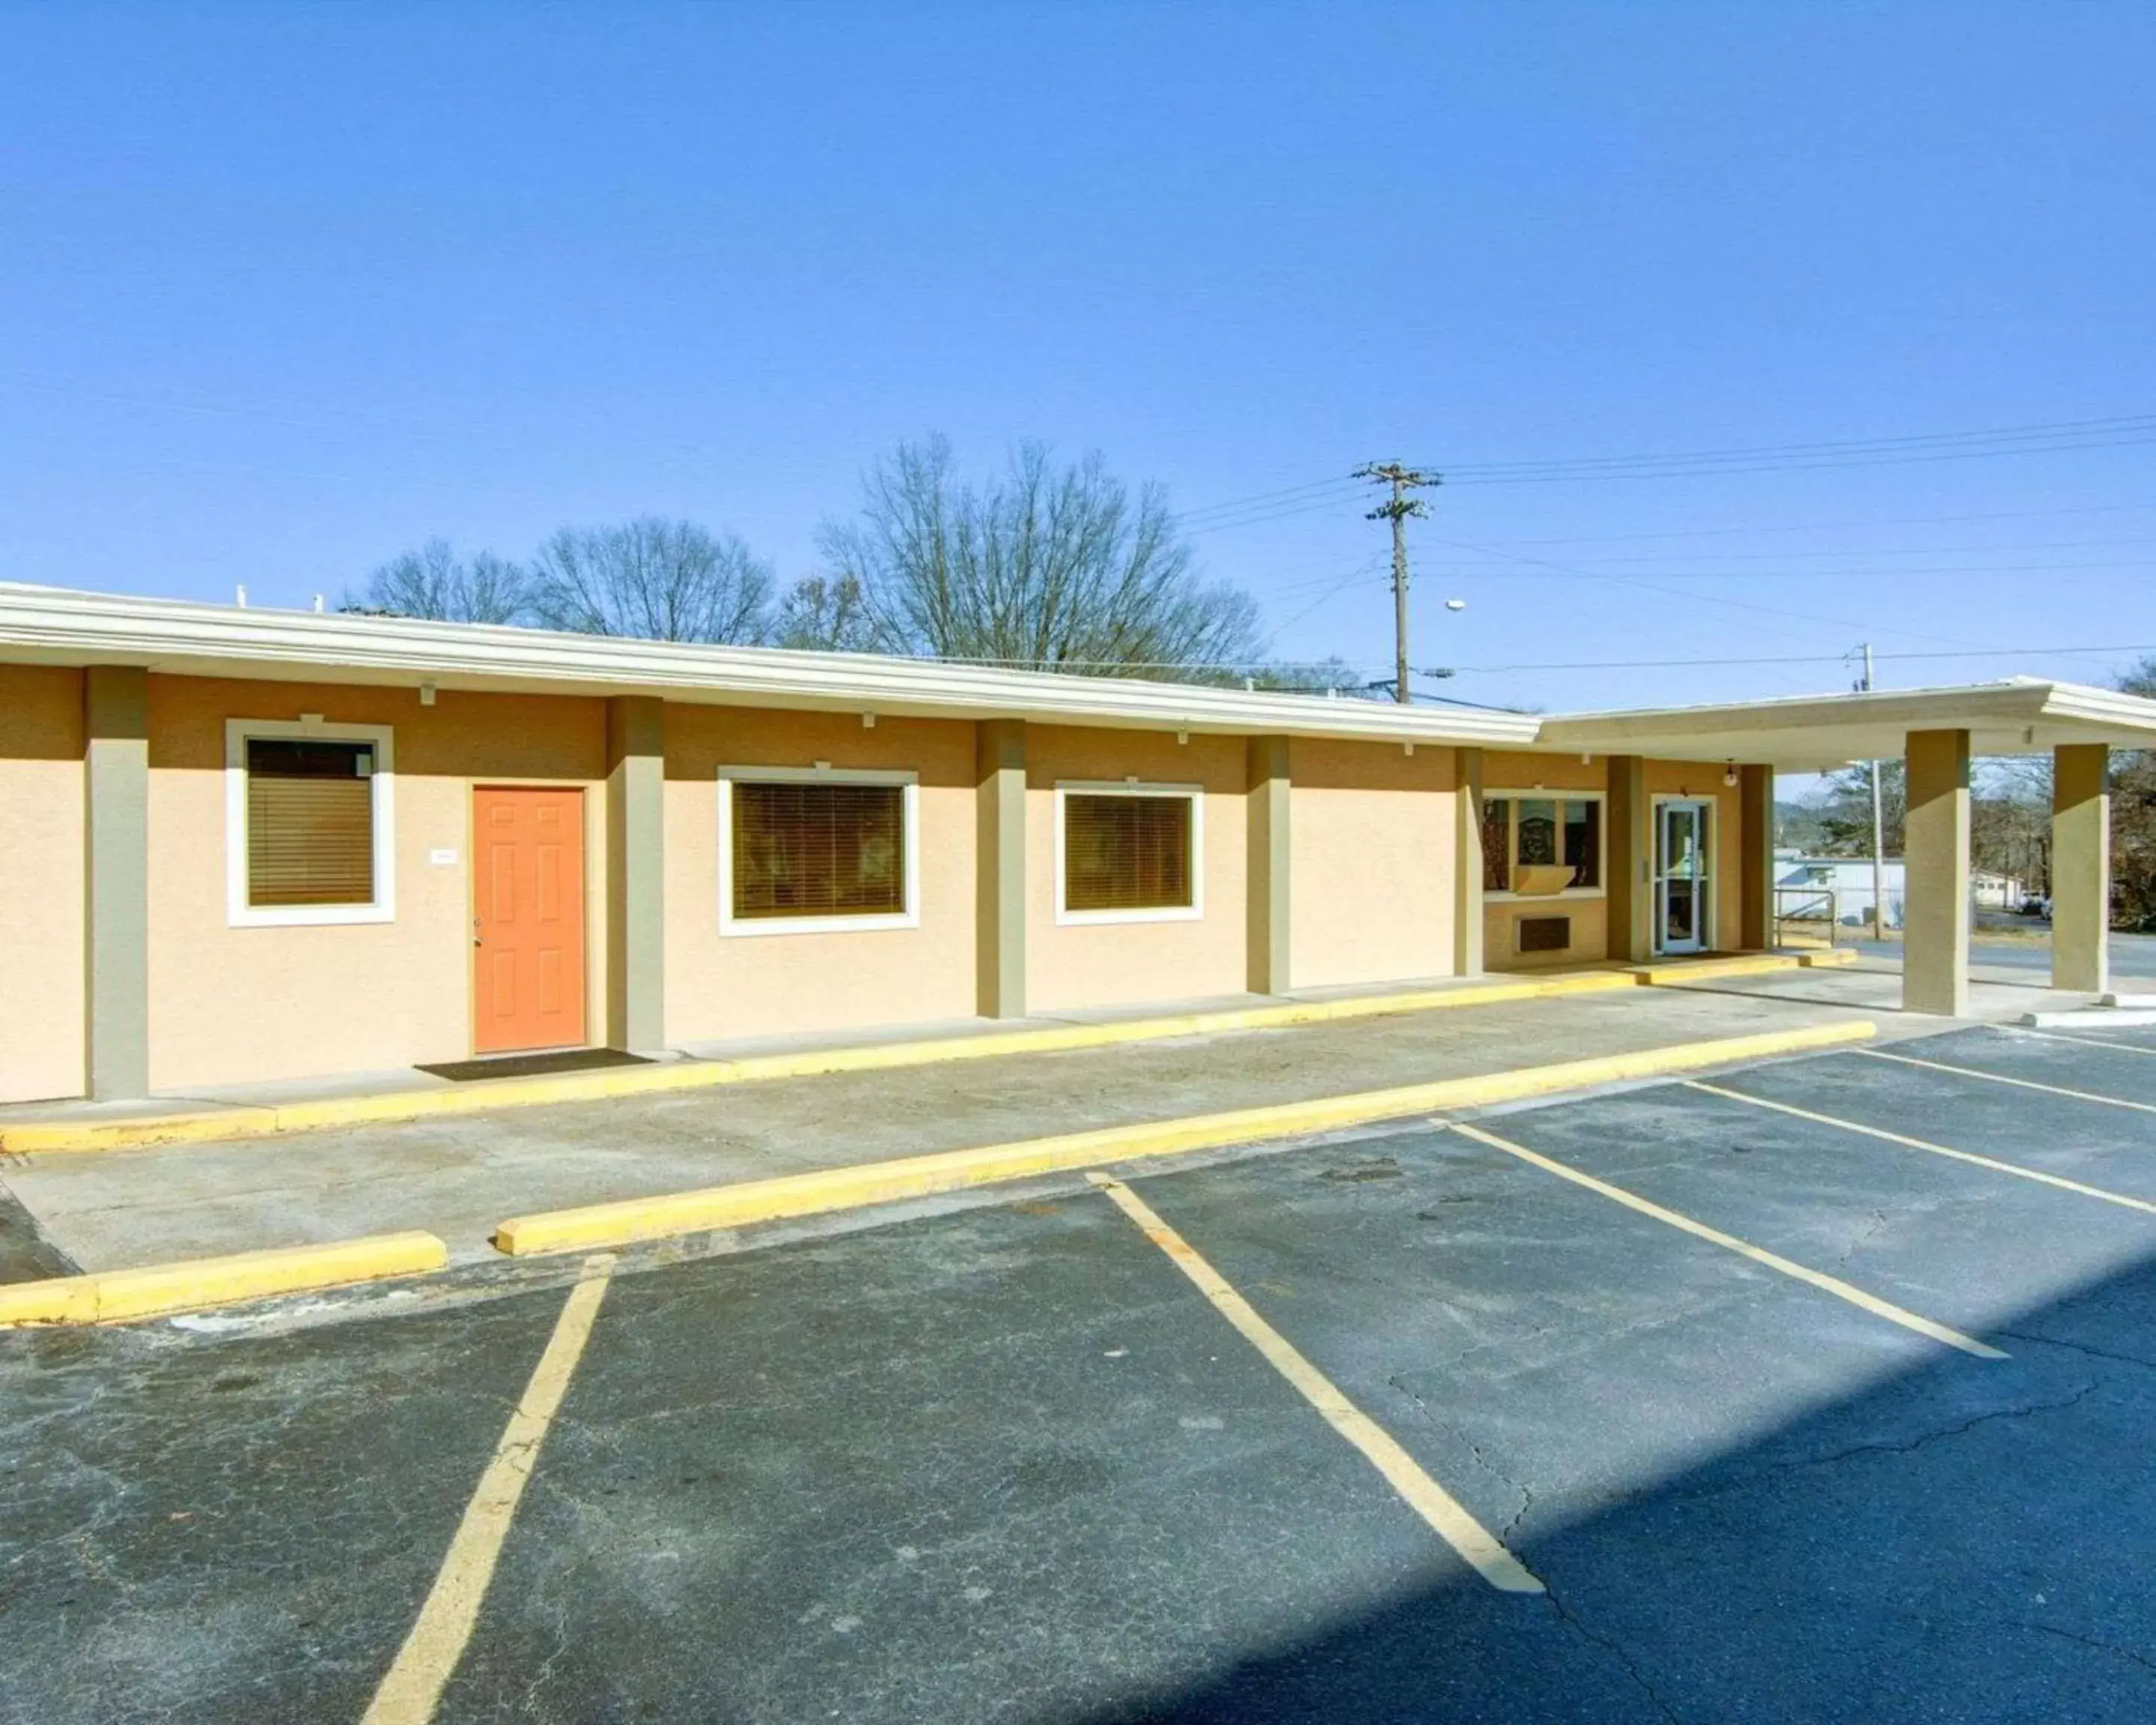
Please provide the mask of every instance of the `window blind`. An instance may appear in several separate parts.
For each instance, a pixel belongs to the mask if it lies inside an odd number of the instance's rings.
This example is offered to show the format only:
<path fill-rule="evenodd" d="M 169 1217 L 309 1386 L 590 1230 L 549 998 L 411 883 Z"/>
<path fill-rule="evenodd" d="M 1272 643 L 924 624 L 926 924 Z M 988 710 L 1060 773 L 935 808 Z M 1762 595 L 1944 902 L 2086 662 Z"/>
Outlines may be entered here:
<path fill-rule="evenodd" d="M 251 906 L 367 905 L 374 901 L 373 777 L 376 750 L 372 743 L 253 739 L 247 743 L 247 901 Z"/>
<path fill-rule="evenodd" d="M 904 788 L 896 785 L 739 781 L 732 782 L 732 892 L 733 916 L 746 919 L 902 914 L 906 911 Z"/>
<path fill-rule="evenodd" d="M 1073 911 L 1186 908 L 1193 905 L 1191 798 L 1184 796 L 1065 794 L 1065 908 Z"/>

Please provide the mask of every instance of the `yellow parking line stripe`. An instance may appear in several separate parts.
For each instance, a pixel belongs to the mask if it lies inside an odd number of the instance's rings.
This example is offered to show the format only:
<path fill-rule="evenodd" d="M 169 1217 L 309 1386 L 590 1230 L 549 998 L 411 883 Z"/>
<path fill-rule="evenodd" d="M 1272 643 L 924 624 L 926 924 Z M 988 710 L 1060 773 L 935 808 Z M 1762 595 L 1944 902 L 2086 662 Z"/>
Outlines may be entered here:
<path fill-rule="evenodd" d="M 1124 1183 L 1101 1173 L 1087 1176 L 1174 1263 L 1246 1340 L 1343 1436 L 1351 1442 L 1445 1542 L 1494 1587 L 1509 1593 L 1541 1594 L 1543 1584 L 1414 1460 L 1402 1446 L 1353 1403 L 1259 1314 L 1201 1255 Z"/>
<path fill-rule="evenodd" d="M 2004 1352 L 1884 1300 L 1840 1279 L 1790 1260 L 1482 1129 L 1458 1122 L 1438 1122 L 1474 1140 L 1502 1151 L 1643 1214 L 1820 1289 L 1908 1329 L 1979 1358 L 1995 1359 L 2008 1358 Z"/>
<path fill-rule="evenodd" d="M 1858 1048 L 1849 1051 L 1872 1057 L 2074 1099 L 2156 1114 L 2156 1104 L 2130 1101 L 1986 1071 L 1976 1069 L 1866 1048 Z"/>
<path fill-rule="evenodd" d="M 2144 1056 L 2156 1055 L 2156 1047 L 2106 1041 L 2094 1038 L 2069 1035 L 2018 1026 L 2008 1027 L 2011 1034 L 2019 1037 L 2029 1037 L 2083 1046 L 2106 1049 Z"/>
<path fill-rule="evenodd" d="M 1700 1081 L 1686 1081 L 1687 1087 L 1717 1096 L 2000 1172 L 2155 1215 L 2156 1204 L 2021 1165 L 1952 1147 Z"/>
<path fill-rule="evenodd" d="M 589 1337 L 615 1260 L 608 1255 L 587 1259 L 583 1277 L 569 1292 L 547 1347 L 466 1509 L 421 1612 L 364 1716 L 362 1725 L 427 1725 L 465 1649 L 526 1485 Z"/>

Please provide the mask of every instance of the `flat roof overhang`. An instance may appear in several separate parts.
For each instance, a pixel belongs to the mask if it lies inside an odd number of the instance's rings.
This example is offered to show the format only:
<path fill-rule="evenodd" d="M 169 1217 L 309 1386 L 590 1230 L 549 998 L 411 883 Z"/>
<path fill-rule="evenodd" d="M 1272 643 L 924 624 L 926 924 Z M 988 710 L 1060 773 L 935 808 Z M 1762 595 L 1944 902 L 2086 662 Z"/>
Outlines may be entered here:
<path fill-rule="evenodd" d="M 1979 685 L 1918 690 L 1775 698 L 1746 703 L 1586 714 L 1544 719 L 1538 744 L 1600 754 L 1637 754 L 1661 758 L 1765 764 L 1789 773 L 1833 770 L 1859 760 L 1901 757 L 1912 731 L 1966 729 L 1975 756 L 2041 753 L 2060 745 L 2102 744 L 2115 747 L 2156 748 L 2156 701 L 2110 691 L 2024 677 Z"/>
<path fill-rule="evenodd" d="M 1085 677 L 875 655 L 644 641 L 511 627 L 225 606 L 0 583 L 0 661 L 67 666 L 126 664 L 166 674 L 461 691 L 655 696 L 675 702 L 967 720 L 1009 718 L 1041 723 L 1235 735 L 1270 734 L 1465 747 L 1531 747 L 1541 721 L 1533 716 L 1122 679 Z"/>

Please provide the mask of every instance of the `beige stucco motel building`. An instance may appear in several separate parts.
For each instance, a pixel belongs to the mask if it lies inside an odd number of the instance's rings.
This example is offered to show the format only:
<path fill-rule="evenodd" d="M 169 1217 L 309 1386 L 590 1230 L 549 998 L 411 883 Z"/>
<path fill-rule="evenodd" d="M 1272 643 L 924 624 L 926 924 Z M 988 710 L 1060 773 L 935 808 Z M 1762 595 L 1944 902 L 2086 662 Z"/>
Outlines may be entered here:
<path fill-rule="evenodd" d="M 1971 755 L 2057 750 L 2055 970 L 2061 988 L 2102 988 L 2109 747 L 2156 745 L 2156 702 L 2030 680 L 1931 691 L 1557 717 L 1022 673 L 862 656 L 646 643 L 511 629 L 239 608 L 0 584 L 0 1101 L 113 1097 L 384 1070 L 520 1050 L 597 1045 L 649 1054 L 752 1037 L 848 1032 L 1763 947 L 1770 941 L 1773 774 L 1904 755 L 1910 772 L 1906 1003 L 1953 1014 L 1967 991 L 1968 764 Z"/>

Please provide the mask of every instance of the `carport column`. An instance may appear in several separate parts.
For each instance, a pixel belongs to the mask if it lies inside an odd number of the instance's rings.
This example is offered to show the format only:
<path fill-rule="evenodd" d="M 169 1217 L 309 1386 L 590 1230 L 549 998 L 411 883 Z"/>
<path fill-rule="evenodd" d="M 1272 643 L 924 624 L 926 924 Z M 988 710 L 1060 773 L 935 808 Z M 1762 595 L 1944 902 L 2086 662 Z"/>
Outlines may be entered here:
<path fill-rule="evenodd" d="M 1748 950 L 1766 950 L 1774 944 L 1774 774 L 1771 765 L 1747 765 L 1740 768 L 1740 947 Z"/>
<path fill-rule="evenodd" d="M 665 704 L 655 697 L 617 696 L 608 701 L 608 1044 L 627 1051 L 655 1051 L 665 1046 L 664 878 Z"/>
<path fill-rule="evenodd" d="M 1465 747 L 1456 750 L 1456 789 L 1455 805 L 1454 974 L 1463 978 L 1482 975 L 1485 967 L 1484 860 L 1481 848 L 1485 784 L 1483 751 Z"/>
<path fill-rule="evenodd" d="M 1255 994 L 1286 994 L 1291 985 L 1291 800 L 1290 739 L 1285 737 L 1252 737 L 1248 740 L 1246 911 L 1247 988 Z"/>
<path fill-rule="evenodd" d="M 99 1099 L 140 1097 L 148 1092 L 148 845 L 147 671 L 141 667 L 92 667 L 85 671 L 85 726 L 87 1067 L 90 1095 Z"/>
<path fill-rule="evenodd" d="M 1967 730 L 1912 731 L 1907 737 L 1903 1007 L 1908 1011 L 1950 1016 L 1965 1015 L 1969 1001 L 1970 799 L 1970 740 Z"/>
<path fill-rule="evenodd" d="M 1615 754 L 1609 757 L 1607 771 L 1608 881 L 1607 890 L 1608 957 L 1620 963 L 1645 963 L 1653 957 L 1653 891 L 1650 872 L 1651 855 L 1651 803 L 1646 787 L 1644 757 Z"/>
<path fill-rule="evenodd" d="M 1011 1019 L 1026 1016 L 1026 726 L 1021 720 L 982 721 L 977 726 L 977 1010 L 983 1017 Z"/>
<path fill-rule="evenodd" d="M 2098 994 L 2108 989 L 2107 942 L 2110 896 L 2110 810 L 2107 745 L 2064 745 L 2055 749 L 2051 877 L 2052 987 Z"/>

